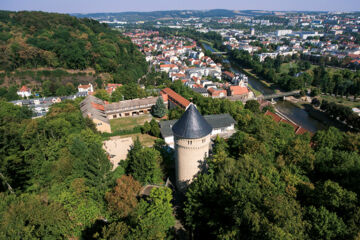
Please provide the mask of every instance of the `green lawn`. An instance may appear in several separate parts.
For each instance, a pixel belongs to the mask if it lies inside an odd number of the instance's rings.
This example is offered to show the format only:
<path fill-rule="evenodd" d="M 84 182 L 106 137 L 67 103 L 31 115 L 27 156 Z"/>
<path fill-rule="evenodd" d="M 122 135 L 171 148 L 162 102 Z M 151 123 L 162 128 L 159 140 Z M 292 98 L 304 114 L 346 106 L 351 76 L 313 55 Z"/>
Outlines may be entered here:
<path fill-rule="evenodd" d="M 135 134 L 132 134 L 120 136 L 123 138 L 129 137 L 133 137 L 132 138 L 134 142 L 138 136 L 142 145 L 146 147 L 151 147 L 153 146 L 156 139 L 158 139 L 158 138 L 151 136 L 147 134 L 144 134 L 139 133 Z"/>
<path fill-rule="evenodd" d="M 285 73 L 285 74 L 289 73 L 290 68 L 296 67 L 298 66 L 297 63 L 293 62 L 289 62 L 291 63 L 283 63 L 280 68 L 280 73 Z M 326 67 L 326 68 L 332 75 L 335 71 L 339 70 L 338 69 L 331 67 Z M 318 65 L 314 65 L 312 63 L 310 69 L 305 72 L 311 73 L 317 66 L 318 68 Z"/>
<path fill-rule="evenodd" d="M 115 119 L 110 120 L 110 123 L 112 132 L 120 130 L 130 130 L 137 126 L 142 125 L 147 121 L 151 122 L 152 116 L 150 115 L 144 115 L 142 116 L 126 117 Z"/>
<path fill-rule="evenodd" d="M 299 66 L 295 63 L 291 62 L 289 63 L 283 63 L 280 68 L 280 73 L 285 73 L 285 74 L 289 73 L 291 67 L 292 68 Z"/>
<path fill-rule="evenodd" d="M 318 98 L 325 100 L 327 100 L 329 102 L 334 102 L 338 104 L 346 106 L 352 108 L 356 108 L 354 107 L 360 108 L 360 101 L 355 101 L 355 102 L 351 100 L 346 100 L 346 98 L 337 97 L 326 95 L 322 95 Z"/>

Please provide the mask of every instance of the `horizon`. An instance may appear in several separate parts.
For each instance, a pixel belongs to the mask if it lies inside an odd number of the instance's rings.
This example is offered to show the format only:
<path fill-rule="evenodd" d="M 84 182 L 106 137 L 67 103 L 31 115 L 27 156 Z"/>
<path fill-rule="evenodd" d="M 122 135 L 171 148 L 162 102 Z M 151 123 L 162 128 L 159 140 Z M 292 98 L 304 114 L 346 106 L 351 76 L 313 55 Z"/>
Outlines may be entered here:
<path fill-rule="evenodd" d="M 300 2 L 292 0 L 254 0 L 250 2 L 245 1 L 225 0 L 220 3 L 217 1 L 206 1 L 202 0 L 194 2 L 190 0 L 186 0 L 173 2 L 169 2 L 164 0 L 150 1 L 140 0 L 124 3 L 120 3 L 116 0 L 105 0 L 100 3 L 94 0 L 63 0 L 60 2 L 56 2 L 44 0 L 3 0 L 0 4 L 0 9 L 7 11 L 38 11 L 62 13 L 73 14 L 115 13 L 130 12 L 146 12 L 169 11 L 206 11 L 220 9 L 235 11 L 244 11 L 248 10 L 253 11 L 303 12 L 356 12 L 360 11 L 360 0 L 346 0 L 342 1 L 334 0 L 318 0 L 315 2 L 311 0 L 304 0 Z"/>

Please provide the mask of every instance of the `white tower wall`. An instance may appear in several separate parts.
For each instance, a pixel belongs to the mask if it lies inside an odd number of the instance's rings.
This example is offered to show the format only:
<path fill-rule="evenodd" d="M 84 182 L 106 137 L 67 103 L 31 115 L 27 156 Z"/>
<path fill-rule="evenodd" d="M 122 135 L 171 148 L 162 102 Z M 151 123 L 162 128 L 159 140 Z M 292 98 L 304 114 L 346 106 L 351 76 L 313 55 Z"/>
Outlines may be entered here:
<path fill-rule="evenodd" d="M 178 189 L 183 190 L 191 182 L 193 178 L 200 170 L 204 163 L 204 159 L 209 156 L 210 138 L 210 134 L 204 137 L 196 139 L 190 139 L 180 138 L 175 136 L 175 156 L 176 182 Z"/>

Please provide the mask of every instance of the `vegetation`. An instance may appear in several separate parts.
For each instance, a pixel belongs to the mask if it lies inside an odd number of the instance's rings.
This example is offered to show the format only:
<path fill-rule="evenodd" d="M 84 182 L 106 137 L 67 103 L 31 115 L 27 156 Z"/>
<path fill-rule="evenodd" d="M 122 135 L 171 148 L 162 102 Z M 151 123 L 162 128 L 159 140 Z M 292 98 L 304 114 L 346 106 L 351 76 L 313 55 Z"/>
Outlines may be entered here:
<path fill-rule="evenodd" d="M 37 12 L 28 12 L 24 11 L 16 12 L 0 11 L 0 70 L 4 70 L 8 72 L 20 69 L 36 69 L 40 68 L 55 69 L 61 68 L 78 70 L 93 69 L 98 73 L 111 73 L 111 81 L 118 83 L 128 83 L 133 82 L 143 76 L 147 70 L 147 65 L 143 56 L 131 42 L 130 39 L 123 37 L 119 32 L 112 30 L 105 24 L 101 24 L 94 20 L 83 18 L 79 19 L 68 15 L 51 13 Z M 42 79 L 38 77 L 28 75 L 31 79 L 42 83 Z M 57 81 L 56 85 L 60 85 L 61 81 Z M 62 94 L 67 93 L 62 90 Z M 51 82 L 48 84 L 56 84 Z"/>
<path fill-rule="evenodd" d="M 323 66 L 315 67 L 310 64 L 310 62 L 303 60 L 297 60 L 290 68 L 289 65 L 284 65 L 288 67 L 286 69 L 283 64 L 295 60 L 290 57 L 282 57 L 278 56 L 276 59 L 266 58 L 262 64 L 256 55 L 252 56 L 246 51 L 235 50 L 230 52 L 230 58 L 236 63 L 245 68 L 252 69 L 255 73 L 271 83 L 276 84 L 284 90 L 291 90 L 304 89 L 313 86 L 320 89 L 321 92 L 343 96 L 354 96 L 356 97 L 360 95 L 360 71 L 355 72 L 348 70 L 338 70 L 328 69 Z"/>
<path fill-rule="evenodd" d="M 152 118 L 146 115 L 142 115 L 144 116 L 130 117 L 124 117 L 115 119 L 111 119 L 110 122 L 112 131 L 125 130 L 129 130 L 142 125 L 147 121 L 150 121 L 151 119 Z"/>
<path fill-rule="evenodd" d="M 334 128 L 318 132 L 312 139 L 309 134 L 295 135 L 292 126 L 282 123 L 278 124 L 255 109 L 255 103 L 250 102 L 245 108 L 239 103 L 201 97 L 178 84 L 174 83 L 173 89 L 187 98 L 193 100 L 203 114 L 212 114 L 220 112 L 229 112 L 237 122 L 238 130 L 227 142 L 220 138 L 216 138 L 212 156 L 208 160 L 208 168 L 191 183 L 186 194 L 183 222 L 195 239 L 344 239 L 357 239 L 360 233 L 358 213 L 360 206 L 358 198 L 360 191 L 355 179 L 359 177 L 360 155 L 359 134 L 346 133 Z"/>
<path fill-rule="evenodd" d="M 317 132 L 314 136 L 295 134 L 292 126 L 284 123 L 277 123 L 259 111 L 256 102 L 250 102 L 244 106 L 241 102 L 232 102 L 227 100 L 206 98 L 184 86 L 179 81 L 172 84 L 171 88 L 186 98 L 192 100 L 203 114 L 229 113 L 237 121 L 237 132 L 227 141 L 218 137 L 214 141 L 212 154 L 207 160 L 207 169 L 198 175 L 190 185 L 185 195 L 183 210 L 183 223 L 194 239 L 357 239 L 360 235 L 360 204 L 358 196 L 360 192 L 358 181 L 360 174 L 360 134 L 342 132 L 335 128 Z M 102 147 L 101 137 L 90 120 L 82 117 L 77 102 L 68 101 L 53 105 L 45 118 L 32 119 L 27 109 L 0 101 L 0 239 L 9 239 L 167 239 L 172 237 L 172 228 L 175 223 L 173 213 L 171 189 L 163 187 L 153 188 L 148 196 L 139 196 L 140 188 L 146 184 L 162 185 L 164 178 L 173 174 L 173 152 L 168 150 L 162 140 L 157 140 L 153 147 L 143 147 L 140 139 L 136 139 L 127 157 L 113 172 Z M 156 133 L 157 122 L 153 120 L 145 127 Z M 341 120 L 348 113 L 336 110 L 343 115 L 338 116 Z M 183 110 L 174 110 L 174 116 Z"/>
<path fill-rule="evenodd" d="M 157 100 L 155 105 L 153 106 L 151 110 L 152 110 L 152 114 L 156 117 L 161 118 L 165 116 L 166 112 L 166 107 L 165 105 L 162 97 L 159 97 Z"/>
<path fill-rule="evenodd" d="M 153 239 L 165 238 L 174 222 L 171 203 L 171 191 L 165 187 L 153 190 L 148 197 L 138 198 L 139 190 L 143 183 L 157 183 L 162 182 L 162 156 L 159 151 L 152 148 L 142 148 L 138 151 L 129 154 L 128 168 L 120 166 L 112 173 L 110 163 L 102 147 L 101 136 L 95 131 L 95 127 L 91 121 L 82 117 L 77 102 L 68 101 L 53 105 L 45 118 L 33 119 L 27 110 L 1 100 L 0 105 L 0 200 L 0 239 L 67 239 L 71 238 L 84 239 L 140 239 L 144 238 Z M 124 176 L 125 170 L 134 174 L 133 176 Z M 138 179 L 140 183 L 133 179 Z M 157 224 L 155 228 L 153 223 Z"/>
<path fill-rule="evenodd" d="M 151 135 L 155 137 L 160 137 L 161 134 L 159 124 L 155 119 L 152 119 L 150 122 L 150 123 L 146 121 L 142 127 L 141 128 L 142 133 L 150 134 Z"/>
<path fill-rule="evenodd" d="M 360 118 L 357 114 L 353 112 L 351 108 L 341 105 L 337 104 L 333 102 L 329 102 L 325 100 L 323 100 L 321 104 L 320 108 L 332 118 L 339 121 L 344 122 L 350 127 L 354 128 L 354 130 L 360 131 Z"/>
<path fill-rule="evenodd" d="M 194 180 L 187 191 L 184 211 L 185 215 L 184 221 L 196 239 L 349 239 L 356 239 L 360 232 L 358 216 L 359 206 L 358 196 L 359 192 L 358 184 L 354 182 L 359 174 L 359 165 L 360 161 L 358 135 L 344 133 L 334 128 L 324 131 L 319 131 L 312 140 L 315 147 L 311 147 L 309 135 L 295 136 L 292 127 L 286 124 L 274 125 L 272 119 L 248 113 L 248 119 L 239 121 L 239 131 L 232 136 L 228 142 L 221 139 L 216 139 L 212 157 L 208 159 L 208 169 Z"/>

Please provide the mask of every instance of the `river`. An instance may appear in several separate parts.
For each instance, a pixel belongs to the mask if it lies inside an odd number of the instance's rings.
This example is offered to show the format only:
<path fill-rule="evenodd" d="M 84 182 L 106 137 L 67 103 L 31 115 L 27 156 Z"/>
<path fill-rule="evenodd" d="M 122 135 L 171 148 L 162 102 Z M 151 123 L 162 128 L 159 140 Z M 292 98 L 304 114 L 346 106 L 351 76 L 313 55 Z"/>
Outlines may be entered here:
<path fill-rule="evenodd" d="M 287 101 L 278 101 L 275 106 L 278 111 L 294 122 L 308 130 L 314 133 L 318 130 L 324 129 L 325 127 L 321 122 L 313 118 L 303 109 Z M 248 75 L 248 81 L 252 88 L 260 92 L 264 95 L 274 94 L 274 90 L 268 87 L 258 80 Z M 209 50 L 214 52 L 214 49 L 206 43 L 202 43 L 205 49 Z M 234 73 L 244 73 L 235 69 L 232 66 L 231 69 Z M 224 60 L 224 61 L 229 63 L 228 59 Z"/>

